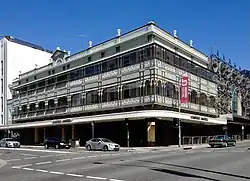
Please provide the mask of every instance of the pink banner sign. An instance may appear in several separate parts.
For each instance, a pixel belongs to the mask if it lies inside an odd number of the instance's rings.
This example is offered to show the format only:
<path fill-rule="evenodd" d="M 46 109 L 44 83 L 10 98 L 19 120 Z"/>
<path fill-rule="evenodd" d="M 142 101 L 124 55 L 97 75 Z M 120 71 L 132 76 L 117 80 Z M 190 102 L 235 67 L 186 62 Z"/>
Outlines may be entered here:
<path fill-rule="evenodd" d="M 188 103 L 188 76 L 183 76 L 180 81 L 180 103 Z"/>

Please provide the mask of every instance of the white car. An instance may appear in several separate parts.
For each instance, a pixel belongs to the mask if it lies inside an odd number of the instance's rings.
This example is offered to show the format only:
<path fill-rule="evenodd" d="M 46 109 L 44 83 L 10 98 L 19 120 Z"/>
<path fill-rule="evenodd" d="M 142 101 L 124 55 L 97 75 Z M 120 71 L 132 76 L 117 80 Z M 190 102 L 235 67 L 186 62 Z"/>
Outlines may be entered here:
<path fill-rule="evenodd" d="M 90 151 L 91 150 L 95 150 L 112 151 L 119 151 L 120 147 L 120 145 L 113 142 L 108 139 L 104 138 L 94 138 L 86 142 L 86 146 L 85 144 L 86 149 Z"/>
<path fill-rule="evenodd" d="M 4 139 L 0 140 L 0 147 L 15 148 L 20 148 L 20 143 L 12 138 L 2 138 Z"/>

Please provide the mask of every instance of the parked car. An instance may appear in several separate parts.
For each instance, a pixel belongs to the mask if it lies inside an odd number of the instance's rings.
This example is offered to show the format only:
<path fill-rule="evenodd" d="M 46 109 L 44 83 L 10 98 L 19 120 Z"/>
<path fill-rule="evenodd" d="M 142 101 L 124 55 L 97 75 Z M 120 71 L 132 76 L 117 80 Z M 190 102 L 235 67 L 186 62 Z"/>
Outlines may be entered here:
<path fill-rule="evenodd" d="M 210 140 L 209 141 L 209 145 L 212 147 L 218 146 L 222 147 L 235 146 L 236 144 L 236 140 L 229 136 L 225 135 L 218 135 L 214 137 Z"/>
<path fill-rule="evenodd" d="M 47 149 L 50 147 L 52 147 L 56 149 L 63 148 L 69 149 L 71 146 L 71 144 L 66 142 L 65 140 L 59 138 L 53 137 L 45 139 L 44 143 L 44 147 Z"/>
<path fill-rule="evenodd" d="M 15 148 L 20 148 L 20 143 L 13 138 L 2 138 L 4 139 L 0 140 L 0 147 Z"/>
<path fill-rule="evenodd" d="M 112 151 L 119 151 L 120 147 L 120 145 L 115 143 L 110 140 L 106 138 L 94 138 L 86 142 L 86 146 L 85 144 L 86 149 L 90 151 L 91 150 L 95 150 Z"/>

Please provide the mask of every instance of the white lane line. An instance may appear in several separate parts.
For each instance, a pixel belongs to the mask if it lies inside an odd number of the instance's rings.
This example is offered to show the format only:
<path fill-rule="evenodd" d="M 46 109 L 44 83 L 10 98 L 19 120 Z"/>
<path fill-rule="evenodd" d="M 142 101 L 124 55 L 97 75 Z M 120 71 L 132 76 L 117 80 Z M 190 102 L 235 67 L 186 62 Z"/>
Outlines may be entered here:
<path fill-rule="evenodd" d="M 24 170 L 33 171 L 35 169 L 31 168 L 21 168 Z"/>
<path fill-rule="evenodd" d="M 56 162 L 63 162 L 71 160 L 69 159 L 63 159 L 59 160 L 56 160 Z"/>
<path fill-rule="evenodd" d="M 125 181 L 125 180 L 113 179 L 109 179 L 109 181 Z"/>
<path fill-rule="evenodd" d="M 48 171 L 46 170 L 36 169 L 37 172 L 48 173 Z"/>
<path fill-rule="evenodd" d="M 18 161 L 22 159 L 10 159 L 12 160 L 7 160 L 7 162 L 9 162 Z"/>
<path fill-rule="evenodd" d="M 24 158 L 24 160 L 36 159 L 38 157 L 26 157 L 28 158 Z"/>
<path fill-rule="evenodd" d="M 86 178 L 100 180 L 107 180 L 107 178 L 101 177 L 90 176 L 86 176 Z"/>
<path fill-rule="evenodd" d="M 22 148 L 6 148 L 0 147 L 0 150 L 4 150 L 19 151 L 24 151 L 37 152 L 52 153 L 67 154 L 71 154 L 72 152 L 63 151 L 49 150 L 36 149 Z"/>
<path fill-rule="evenodd" d="M 27 156 L 32 156 L 33 157 L 37 155 L 32 154 L 27 154 L 21 153 L 18 155 Z"/>
<path fill-rule="evenodd" d="M 25 165 L 19 165 L 18 167 L 22 168 L 23 167 L 27 167 L 32 166 L 32 164 L 29 164 Z"/>
<path fill-rule="evenodd" d="M 41 155 L 43 156 L 39 156 L 42 158 L 53 157 L 55 155 Z"/>
<path fill-rule="evenodd" d="M 89 158 L 94 158 L 98 156 L 99 155 L 94 155 L 90 156 L 86 156 Z"/>
<path fill-rule="evenodd" d="M 75 157 L 77 158 L 72 158 L 72 160 L 73 160 L 85 159 L 87 157 Z"/>
<path fill-rule="evenodd" d="M 22 168 L 18 166 L 14 166 L 10 168 L 16 169 L 20 169 Z"/>
<path fill-rule="evenodd" d="M 61 172 L 51 171 L 48 173 L 60 175 L 64 175 L 65 174 Z"/>
<path fill-rule="evenodd" d="M 46 161 L 48 162 L 44 162 L 34 163 L 37 165 L 41 165 L 48 164 L 52 163 L 52 161 Z"/>
<path fill-rule="evenodd" d="M 73 174 L 69 174 L 71 173 L 65 175 L 69 176 L 78 177 L 83 177 L 83 175 Z"/>

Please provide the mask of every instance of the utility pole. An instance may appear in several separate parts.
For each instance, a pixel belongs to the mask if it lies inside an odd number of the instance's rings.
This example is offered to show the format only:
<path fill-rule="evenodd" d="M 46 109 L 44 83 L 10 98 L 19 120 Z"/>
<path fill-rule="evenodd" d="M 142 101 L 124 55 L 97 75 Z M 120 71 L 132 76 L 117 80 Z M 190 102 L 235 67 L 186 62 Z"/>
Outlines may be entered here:
<path fill-rule="evenodd" d="M 180 97 L 180 93 L 181 95 L 180 88 L 180 79 L 179 75 L 176 76 L 178 83 L 178 91 L 179 89 L 178 93 L 179 91 L 178 96 L 178 112 L 181 113 L 181 104 L 180 100 L 181 102 Z M 179 142 L 178 146 L 181 147 L 181 121 L 182 120 L 178 119 L 178 142 Z"/>

